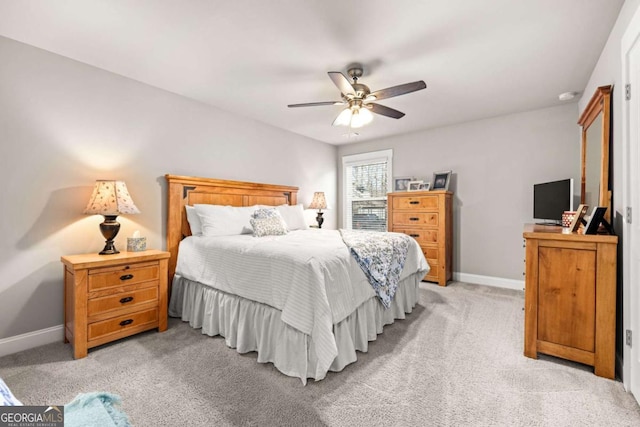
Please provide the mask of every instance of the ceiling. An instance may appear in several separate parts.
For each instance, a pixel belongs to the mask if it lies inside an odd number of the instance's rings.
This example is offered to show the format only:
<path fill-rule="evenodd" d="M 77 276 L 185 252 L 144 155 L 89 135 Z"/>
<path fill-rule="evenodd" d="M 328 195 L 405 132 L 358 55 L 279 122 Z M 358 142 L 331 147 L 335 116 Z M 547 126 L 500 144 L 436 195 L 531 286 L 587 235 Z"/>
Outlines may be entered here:
<path fill-rule="evenodd" d="M 288 131 L 333 144 L 367 140 L 512 113 L 559 105 L 558 93 L 583 90 L 596 63 L 624 0 L 356 0 L 188 0 L 73 0 L 59 1 L 5 0 L 0 3 L 0 35 L 59 54 Z M 398 120 L 376 115 L 372 123 L 358 130 L 358 138 L 347 137 L 347 128 L 330 126 L 342 107 L 330 106 L 289 109 L 287 104 L 339 100 L 339 92 L 327 75 L 327 71 L 343 71 L 353 62 L 360 62 L 366 67 L 361 81 L 373 90 L 424 79 L 428 89 L 379 102 L 407 114 Z"/>

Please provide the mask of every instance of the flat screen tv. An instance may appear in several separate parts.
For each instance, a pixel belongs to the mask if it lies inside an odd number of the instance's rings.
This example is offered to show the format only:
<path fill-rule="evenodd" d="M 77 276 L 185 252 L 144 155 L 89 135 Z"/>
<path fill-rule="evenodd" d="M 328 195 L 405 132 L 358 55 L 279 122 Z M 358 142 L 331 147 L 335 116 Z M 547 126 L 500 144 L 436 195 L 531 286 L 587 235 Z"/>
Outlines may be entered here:
<path fill-rule="evenodd" d="M 562 180 L 538 184 L 534 184 L 533 191 L 534 198 L 533 203 L 533 216 L 535 220 L 543 220 L 542 224 L 549 225 L 561 225 L 563 211 L 573 211 L 573 179 Z"/>

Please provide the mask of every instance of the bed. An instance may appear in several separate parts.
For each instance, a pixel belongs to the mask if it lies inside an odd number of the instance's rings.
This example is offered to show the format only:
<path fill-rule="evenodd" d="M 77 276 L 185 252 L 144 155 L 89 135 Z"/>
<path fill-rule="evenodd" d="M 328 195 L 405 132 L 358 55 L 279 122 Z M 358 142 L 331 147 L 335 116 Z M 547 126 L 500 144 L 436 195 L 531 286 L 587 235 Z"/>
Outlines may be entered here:
<path fill-rule="evenodd" d="M 305 385 L 307 379 L 322 380 L 329 371 L 340 371 L 357 360 L 356 351 L 366 352 L 370 343 L 383 331 L 383 327 L 413 311 L 418 299 L 418 285 L 430 268 L 422 252 L 413 239 L 407 238 L 405 267 L 397 272 L 398 285 L 393 299 L 385 299 L 375 293 L 365 274 L 345 244 L 348 231 L 309 229 L 290 214 L 303 210 L 297 203 L 297 187 L 170 175 L 166 175 L 168 187 L 167 247 L 171 255 L 169 263 L 170 302 L 168 315 L 180 318 L 194 328 L 201 328 L 204 335 L 224 337 L 226 344 L 240 353 L 257 352 L 257 362 L 272 363 L 281 373 L 300 378 Z M 256 237 L 251 234 L 222 231 L 234 229 L 234 223 L 222 221 L 220 216 L 209 218 L 207 212 L 239 214 L 249 210 L 254 217 L 257 212 L 279 210 L 289 226 L 286 233 Z M 196 226 L 207 230 L 193 233 L 189 221 L 196 209 L 203 223 Z M 225 222 L 224 229 L 217 235 L 213 227 Z M 256 235 L 260 233 L 253 222 Z"/>

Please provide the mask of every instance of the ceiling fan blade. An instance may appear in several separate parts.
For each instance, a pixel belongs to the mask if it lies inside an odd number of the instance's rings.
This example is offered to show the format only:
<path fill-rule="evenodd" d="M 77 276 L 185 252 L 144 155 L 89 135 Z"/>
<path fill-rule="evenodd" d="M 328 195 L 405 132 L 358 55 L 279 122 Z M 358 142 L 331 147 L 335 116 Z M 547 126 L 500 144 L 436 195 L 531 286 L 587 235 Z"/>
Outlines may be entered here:
<path fill-rule="evenodd" d="M 340 72 L 328 72 L 329 76 L 333 82 L 338 88 L 343 95 L 350 95 L 355 96 L 355 91 L 353 87 L 347 78 Z"/>
<path fill-rule="evenodd" d="M 373 92 L 368 96 L 373 100 L 378 100 L 385 99 L 405 94 L 424 89 L 427 87 L 425 82 L 423 80 L 391 87 Z"/>
<path fill-rule="evenodd" d="M 371 107 L 371 111 L 378 114 L 396 119 L 402 118 L 406 114 L 396 110 L 379 104 L 371 103 L 366 105 Z"/>
<path fill-rule="evenodd" d="M 300 107 L 320 106 L 329 105 L 344 105 L 344 101 L 328 101 L 326 102 L 314 102 L 310 103 L 290 104 L 288 106 L 289 108 Z"/>

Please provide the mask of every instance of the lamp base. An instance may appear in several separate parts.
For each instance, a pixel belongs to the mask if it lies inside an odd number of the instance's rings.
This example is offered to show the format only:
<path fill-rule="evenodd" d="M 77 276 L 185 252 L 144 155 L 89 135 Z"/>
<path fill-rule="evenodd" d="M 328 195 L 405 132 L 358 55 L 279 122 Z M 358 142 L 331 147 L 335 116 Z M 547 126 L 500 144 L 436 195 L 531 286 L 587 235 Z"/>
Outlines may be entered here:
<path fill-rule="evenodd" d="M 115 247 L 113 239 L 115 238 L 118 233 L 120 228 L 120 224 L 116 221 L 117 215 L 104 215 L 104 221 L 100 224 L 100 228 L 102 235 L 106 238 L 105 246 L 101 252 L 99 252 L 99 255 L 109 255 L 118 254 L 119 252 Z"/>
<path fill-rule="evenodd" d="M 111 255 L 120 253 L 115 247 L 113 241 L 107 241 L 105 242 L 105 246 L 101 252 L 99 252 L 99 255 Z"/>
<path fill-rule="evenodd" d="M 323 214 L 323 212 L 318 211 L 316 219 L 318 224 L 318 228 L 322 228 L 322 225 L 324 221 Z"/>

